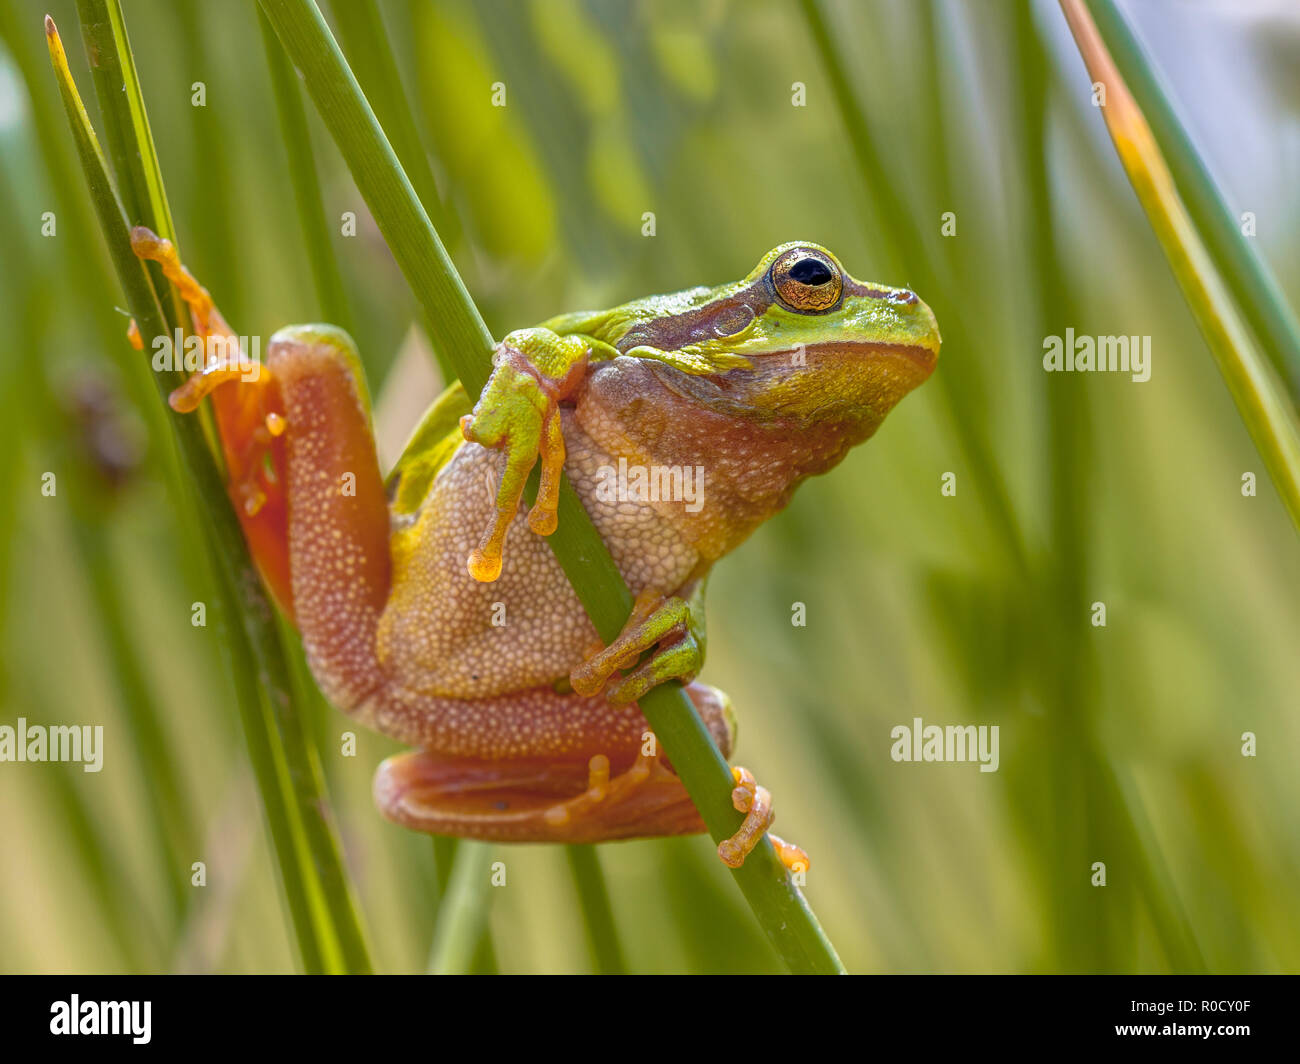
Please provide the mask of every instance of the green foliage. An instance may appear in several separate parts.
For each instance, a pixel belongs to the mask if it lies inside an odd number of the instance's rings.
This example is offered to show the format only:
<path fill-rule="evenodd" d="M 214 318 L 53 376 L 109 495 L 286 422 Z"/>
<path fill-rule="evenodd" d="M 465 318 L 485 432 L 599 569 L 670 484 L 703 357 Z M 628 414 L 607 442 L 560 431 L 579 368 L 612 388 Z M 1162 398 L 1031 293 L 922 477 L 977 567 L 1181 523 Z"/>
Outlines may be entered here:
<path fill-rule="evenodd" d="M 1300 575 L 1293 530 L 1111 151 L 1055 6 L 913 2 L 685 4 L 381 1 L 326 12 L 411 181 L 388 163 L 358 171 L 309 91 L 262 33 L 255 4 L 122 0 L 134 64 L 158 160 L 127 163 L 109 133 L 146 145 L 139 119 L 103 105 L 79 53 L 71 58 L 110 163 L 135 175 L 116 186 L 124 204 L 162 178 L 183 255 L 239 332 L 266 336 L 286 322 L 348 317 L 372 385 L 381 433 L 392 416 L 397 449 L 433 394 L 406 410 L 409 330 L 416 322 L 444 358 L 481 358 L 491 336 L 565 312 L 740 276 L 767 247 L 802 237 L 830 246 L 856 276 L 913 286 L 934 308 L 946 341 L 937 374 L 832 475 L 811 482 L 711 578 L 708 680 L 730 692 L 741 720 L 738 756 L 775 795 L 779 831 L 813 854 L 806 892 L 850 971 L 1295 971 L 1300 963 L 1293 899 L 1300 783 L 1287 755 L 1300 741 L 1294 698 Z M 364 916 L 366 957 L 377 971 L 781 971 L 783 963 L 705 838 L 616 844 L 592 850 L 437 843 L 385 823 L 368 797 L 374 765 L 397 747 L 320 704 L 272 623 L 248 629 L 249 585 L 226 570 L 232 524 L 197 421 L 175 422 L 123 332 L 149 277 L 123 288 L 115 271 L 134 263 L 105 243 L 49 66 L 38 11 L 0 4 L 0 306 L 7 329 L 0 365 L 0 721 L 106 724 L 106 769 L 0 764 L 7 861 L 0 865 L 0 961 L 6 971 L 343 970 Z M 1001 770 L 892 762 L 889 730 L 920 716 L 928 723 L 1001 725 Z M 1065 331 L 1152 335 L 1153 379 L 1041 372 L 1042 338 Z M 1261 228 L 1254 253 L 1275 265 L 1283 318 L 1299 283 L 1283 224 Z M 429 261 L 427 234 L 384 228 L 416 191 L 446 244 L 447 262 Z M 118 4 L 49 0 L 69 43 L 83 10 L 113 31 Z M 327 794 L 341 846 L 303 820 L 313 793 Z M 1282 123 L 1292 103 L 1265 83 L 1245 99 Z M 1225 242 L 1214 259 L 1232 293 L 1246 280 Z M 484 869 L 504 861 L 505 885 L 483 889 Z M 1261 218 L 1289 209 L 1253 188 Z M 487 325 L 466 317 L 459 273 Z M 178 313 L 154 276 L 158 317 Z M 207 887 L 191 887 L 191 862 L 206 862 Z M 206 628 L 189 621 L 197 601 L 212 604 Z M 1241 756 L 1243 732 L 1258 736 L 1258 757 Z M 57 497 L 40 494 L 45 471 L 59 475 Z M 807 627 L 790 625 L 793 602 L 807 605 Z M 1108 605 L 1107 627 L 1089 623 L 1096 601 Z M 267 676 L 293 710 L 267 702 Z M 1107 864 L 1106 888 L 1089 883 L 1096 861 Z M 87 379 L 106 400 L 76 402 Z M 364 63 L 383 40 L 393 62 Z M 411 256 L 429 266 L 404 285 Z M 1260 168 L 1283 166 L 1276 142 Z"/>

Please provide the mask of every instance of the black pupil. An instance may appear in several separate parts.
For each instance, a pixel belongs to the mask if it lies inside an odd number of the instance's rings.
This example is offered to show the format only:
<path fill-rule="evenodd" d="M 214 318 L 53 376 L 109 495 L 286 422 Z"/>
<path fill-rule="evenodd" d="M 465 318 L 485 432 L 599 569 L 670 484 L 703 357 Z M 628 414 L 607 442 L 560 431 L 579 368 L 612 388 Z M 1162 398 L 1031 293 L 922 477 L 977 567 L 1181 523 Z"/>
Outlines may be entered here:
<path fill-rule="evenodd" d="M 832 273 L 829 267 L 819 259 L 811 257 L 805 257 L 797 262 L 789 271 L 789 276 L 796 281 L 806 286 L 818 286 L 828 283 L 832 278 Z"/>

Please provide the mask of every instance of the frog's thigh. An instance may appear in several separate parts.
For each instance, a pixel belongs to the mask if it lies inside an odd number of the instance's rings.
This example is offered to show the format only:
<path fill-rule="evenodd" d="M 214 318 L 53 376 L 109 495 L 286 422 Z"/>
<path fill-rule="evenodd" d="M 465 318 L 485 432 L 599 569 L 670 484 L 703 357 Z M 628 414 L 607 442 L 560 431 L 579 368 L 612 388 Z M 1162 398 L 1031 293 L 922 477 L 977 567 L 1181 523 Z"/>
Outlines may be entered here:
<path fill-rule="evenodd" d="M 460 725 L 477 716 L 487 727 L 469 743 L 446 734 L 447 721 L 426 725 L 425 749 L 388 758 L 379 768 L 373 787 L 377 803 L 387 817 L 409 828 L 430 833 L 506 841 L 586 842 L 695 833 L 705 828 L 683 785 L 663 758 L 636 706 L 613 706 L 601 699 L 536 690 L 522 693 L 514 700 L 495 699 L 463 704 Z M 725 755 L 730 753 L 734 731 L 728 700 L 721 692 L 700 683 L 685 688 Z"/>
<path fill-rule="evenodd" d="M 288 549 L 294 613 L 314 675 L 326 696 L 341 709 L 352 710 L 371 696 L 385 681 L 375 655 L 375 636 L 390 584 L 389 516 L 375 448 L 359 381 L 349 360 L 322 326 L 277 332 L 270 345 L 267 362 L 280 387 L 285 411 L 286 496 L 288 517 Z"/>

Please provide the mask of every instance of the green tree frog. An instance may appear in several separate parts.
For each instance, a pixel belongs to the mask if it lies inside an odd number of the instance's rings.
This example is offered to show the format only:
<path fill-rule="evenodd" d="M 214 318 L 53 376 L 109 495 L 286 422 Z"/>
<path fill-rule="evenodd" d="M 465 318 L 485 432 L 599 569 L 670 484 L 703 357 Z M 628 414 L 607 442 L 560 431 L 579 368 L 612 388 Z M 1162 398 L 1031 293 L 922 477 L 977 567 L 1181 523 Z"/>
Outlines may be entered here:
<path fill-rule="evenodd" d="M 637 700 L 657 682 L 680 681 L 724 754 L 730 756 L 737 728 L 727 696 L 695 680 L 705 653 L 703 594 L 709 568 L 788 502 L 801 480 L 832 468 L 935 368 L 941 341 L 933 313 L 912 291 L 859 282 L 822 246 L 800 242 L 777 246 L 741 281 L 636 300 L 605 311 L 564 315 L 507 335 L 495 350 L 491 378 L 474 405 L 457 384 L 435 401 L 386 478 L 377 461 L 368 394 L 354 343 L 329 325 L 295 325 L 273 334 L 264 363 L 249 362 L 231 344 L 171 395 L 171 406 L 184 413 L 210 395 L 236 507 L 253 557 L 274 599 L 300 631 L 312 671 L 326 697 L 350 716 L 415 748 L 380 764 L 373 793 L 384 815 L 416 831 L 503 841 L 587 842 L 701 832 L 704 823 L 638 711 Z M 566 472 L 636 598 L 635 610 L 616 642 L 604 648 L 544 538 L 555 529 L 560 471 Z M 131 234 L 136 255 L 159 262 L 190 306 L 196 334 L 225 340 L 235 335 L 169 243 L 140 227 Z M 747 815 L 739 833 L 718 848 L 723 861 L 738 866 L 772 821 L 771 798 L 739 767 L 732 801 Z M 526 517 L 520 507 L 525 480 L 540 461 L 540 489 Z M 774 838 L 787 865 L 808 857 Z"/>

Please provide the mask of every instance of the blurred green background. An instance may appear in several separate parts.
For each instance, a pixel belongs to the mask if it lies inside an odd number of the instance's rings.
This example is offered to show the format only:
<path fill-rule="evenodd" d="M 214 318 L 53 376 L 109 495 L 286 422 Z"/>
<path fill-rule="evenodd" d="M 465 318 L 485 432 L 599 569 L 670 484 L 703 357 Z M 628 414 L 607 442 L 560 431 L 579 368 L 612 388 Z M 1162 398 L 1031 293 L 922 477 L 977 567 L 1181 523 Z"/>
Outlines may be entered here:
<path fill-rule="evenodd" d="M 813 854 L 806 894 L 850 971 L 1294 971 L 1300 968 L 1299 557 L 1293 532 L 1115 158 L 1055 3 L 829 2 L 390 1 L 379 5 L 438 196 L 430 211 L 494 335 L 559 313 L 743 276 L 769 247 L 796 238 L 827 244 L 856 277 L 915 287 L 935 311 L 946 339 L 938 373 L 831 475 L 812 481 L 713 576 L 707 679 L 732 695 L 742 722 L 737 758 L 775 793 L 779 830 Z M 209 568 L 175 498 L 174 456 L 93 217 L 47 58 L 40 16 L 54 14 L 94 122 L 98 122 L 72 0 L 0 0 L 0 402 L 0 720 L 104 725 L 105 768 L 0 763 L 0 971 L 292 971 L 299 964 L 214 628 L 191 627 L 191 603 L 210 597 Z M 286 322 L 341 319 L 360 342 L 390 458 L 437 387 L 413 300 L 322 125 L 307 107 L 343 297 L 321 306 L 293 198 L 290 157 L 277 118 L 254 4 L 211 0 L 123 0 L 183 256 L 239 333 L 267 336 Z M 1257 214 L 1259 247 L 1296 303 L 1300 160 L 1300 15 L 1282 3 L 1173 3 L 1128 4 L 1234 209 Z M 600 847 L 621 948 L 631 971 L 780 971 L 780 964 L 705 838 Z M 356 758 L 338 756 L 347 718 L 324 709 L 313 723 L 378 971 L 424 970 L 438 887 L 431 841 L 384 822 L 369 800 L 371 772 L 396 744 L 362 731 Z M 508 883 L 488 890 L 490 938 L 475 966 L 507 972 L 591 971 L 582 911 L 562 848 L 493 846 Z M 1001 768 L 892 762 L 890 729 L 920 716 L 926 723 L 999 725 Z M 1042 338 L 1065 332 L 1151 335 L 1153 376 L 1044 374 Z M 207 887 L 189 886 L 192 861 L 207 863 Z M 791 603 L 807 604 L 807 627 L 790 626 Z M 1240 494 L 1245 471 L 1259 475 L 1258 497 Z M 357 236 L 340 235 L 344 211 L 357 212 Z M 1107 627 L 1091 626 L 1094 601 L 1107 603 Z M 1258 757 L 1241 756 L 1245 731 L 1258 736 Z M 1090 885 L 1095 861 L 1106 862 L 1107 886 Z M 490 106 L 494 82 L 505 83 L 507 107 Z"/>

